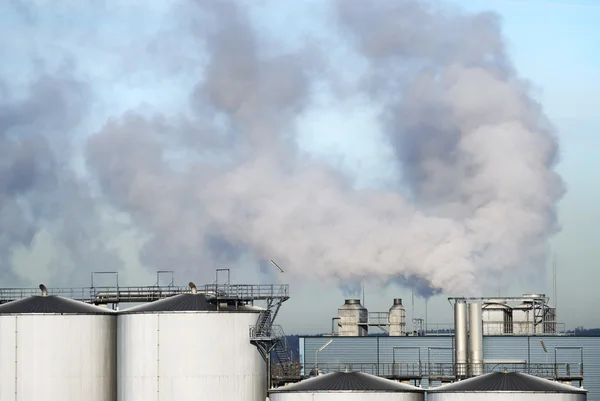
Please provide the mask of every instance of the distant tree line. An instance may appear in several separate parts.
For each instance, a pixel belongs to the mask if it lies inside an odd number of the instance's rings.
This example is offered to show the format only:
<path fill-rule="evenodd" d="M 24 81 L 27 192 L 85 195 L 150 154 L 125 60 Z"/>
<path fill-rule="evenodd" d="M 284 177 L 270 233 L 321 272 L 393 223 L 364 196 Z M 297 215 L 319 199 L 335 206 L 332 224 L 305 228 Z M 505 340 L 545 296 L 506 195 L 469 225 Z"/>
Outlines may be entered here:
<path fill-rule="evenodd" d="M 574 334 L 578 336 L 600 336 L 600 328 L 593 328 L 587 329 L 581 326 L 577 327 L 573 330 L 568 331 L 569 334 Z"/>

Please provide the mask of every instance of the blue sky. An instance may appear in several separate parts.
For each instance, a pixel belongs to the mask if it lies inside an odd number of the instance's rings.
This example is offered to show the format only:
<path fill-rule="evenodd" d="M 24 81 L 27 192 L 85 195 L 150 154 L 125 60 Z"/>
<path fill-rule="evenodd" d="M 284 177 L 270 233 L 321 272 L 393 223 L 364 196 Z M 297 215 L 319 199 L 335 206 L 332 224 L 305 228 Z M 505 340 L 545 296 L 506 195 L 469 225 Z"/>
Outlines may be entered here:
<path fill-rule="evenodd" d="M 561 143 L 561 162 L 558 169 L 567 183 L 568 192 L 558 207 L 563 231 L 551 242 L 558 255 L 559 319 L 569 325 L 600 326 L 600 313 L 583 307 L 584 303 L 600 303 L 596 283 L 600 282 L 600 270 L 595 265 L 600 258 L 598 245 L 600 213 L 600 184 L 593 174 L 599 166 L 600 133 L 600 67 L 600 23 L 600 1 L 535 1 L 467 0 L 454 3 L 469 11 L 495 11 L 502 16 L 503 28 L 511 56 L 520 74 L 535 85 L 538 98 L 558 130 Z M 74 7 L 55 7 L 42 0 L 34 3 L 44 6 L 33 13 L 23 12 L 17 0 L 0 4 L 0 54 L 0 78 L 18 94 L 38 69 L 55 70 L 69 55 L 75 62 L 75 74 L 91 81 L 99 95 L 93 106 L 93 112 L 75 134 L 80 144 L 108 120 L 128 109 L 159 110 L 170 113 L 187 111 L 189 88 L 195 84 L 205 61 L 201 47 L 186 37 L 178 38 L 169 2 L 115 2 L 66 2 Z M 365 141 L 361 134 L 375 121 L 375 111 L 355 100 L 334 105 L 324 97 L 322 107 L 301 118 L 300 125 L 302 147 L 326 158 L 356 174 L 358 185 L 378 187 L 392 181 L 397 171 L 390 163 L 390 151 L 375 140 Z M 327 7 L 317 0 L 295 1 L 287 0 L 256 5 L 251 16 L 263 30 L 298 46 L 306 38 L 326 38 Z M 292 299 L 285 305 L 279 318 L 287 332 L 326 331 L 343 298 L 339 291 L 326 285 L 297 284 L 292 286 Z M 410 292 L 402 288 L 367 288 L 365 292 L 369 309 L 373 311 L 387 310 L 393 297 L 402 297 L 410 310 Z M 130 244 L 135 241 L 124 232 L 110 239 L 120 246 L 131 276 L 151 280 L 152 274 L 146 274 Z M 429 300 L 428 317 L 430 322 L 450 323 L 450 310 L 444 295 Z M 552 292 L 548 276 L 537 283 L 514 283 L 512 292 Z M 48 244 L 21 256 L 21 263 L 42 260 L 52 246 Z M 416 314 L 424 315 L 424 300 L 417 299 Z M 250 277 L 238 276 L 235 281 L 249 281 Z M 348 71 L 359 71 L 362 66 L 356 65 Z M 81 169 L 82 159 L 73 160 Z M 345 50 L 332 46 L 332 52 Z"/>

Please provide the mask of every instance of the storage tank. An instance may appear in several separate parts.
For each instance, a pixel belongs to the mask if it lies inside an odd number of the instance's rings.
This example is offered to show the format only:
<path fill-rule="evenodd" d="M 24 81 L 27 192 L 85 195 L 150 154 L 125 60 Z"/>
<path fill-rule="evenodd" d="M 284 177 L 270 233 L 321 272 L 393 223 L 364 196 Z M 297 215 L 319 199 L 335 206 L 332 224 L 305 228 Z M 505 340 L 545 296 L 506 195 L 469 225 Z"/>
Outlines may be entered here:
<path fill-rule="evenodd" d="M 271 401 L 361 401 L 365 400 L 380 401 L 424 401 L 424 390 L 414 386 L 397 382 L 361 372 L 333 372 L 304 380 L 298 383 L 272 390 L 269 393 Z"/>
<path fill-rule="evenodd" d="M 368 336 L 368 328 L 366 325 L 368 322 L 368 310 L 363 306 L 361 304 L 359 299 L 345 299 L 345 304 L 338 309 L 338 313 L 339 319 L 338 323 L 339 327 L 338 334 L 340 336 Z"/>
<path fill-rule="evenodd" d="M 74 400 L 105 401 L 116 401 L 116 315 L 112 310 L 57 296 L 48 295 L 45 287 L 40 285 L 43 294 L 14 301 L 0 305 L 0 400 L 30 401 L 35 400 L 58 401 Z"/>
<path fill-rule="evenodd" d="M 482 307 L 483 327 L 483 335 L 496 335 L 513 334 L 513 315 L 512 308 L 508 305 L 499 301 L 490 300 L 485 302 Z"/>
<path fill-rule="evenodd" d="M 509 372 L 511 373 L 493 372 L 484 375 L 445 385 L 427 391 L 427 401 L 498 401 L 502 400 L 521 401 L 585 401 L 587 397 L 587 390 L 551 381 L 523 373 Z"/>
<path fill-rule="evenodd" d="M 194 292 L 178 295 L 120 311 L 118 318 L 118 401 L 195 401 L 206 397 L 218 401 L 265 401 L 267 387 L 265 363 L 256 347 L 250 343 L 250 327 L 256 325 L 261 308 L 249 306 L 217 306 L 209 301 L 204 294 Z"/>
<path fill-rule="evenodd" d="M 477 376 L 482 374 L 484 366 L 483 353 L 482 309 L 481 304 L 477 302 L 469 303 L 469 349 L 468 349 L 470 373 L 471 376 Z"/>
<path fill-rule="evenodd" d="M 402 304 L 402 299 L 397 298 L 393 300 L 393 304 L 389 310 L 388 316 L 389 332 L 389 336 L 406 336 L 406 313 L 405 309 Z"/>
<path fill-rule="evenodd" d="M 467 315 L 467 305 L 465 300 L 456 300 L 454 307 L 454 327 L 455 331 L 454 342 L 454 349 L 455 355 L 454 359 L 456 366 L 456 377 L 463 377 L 467 375 L 468 350 Z"/>

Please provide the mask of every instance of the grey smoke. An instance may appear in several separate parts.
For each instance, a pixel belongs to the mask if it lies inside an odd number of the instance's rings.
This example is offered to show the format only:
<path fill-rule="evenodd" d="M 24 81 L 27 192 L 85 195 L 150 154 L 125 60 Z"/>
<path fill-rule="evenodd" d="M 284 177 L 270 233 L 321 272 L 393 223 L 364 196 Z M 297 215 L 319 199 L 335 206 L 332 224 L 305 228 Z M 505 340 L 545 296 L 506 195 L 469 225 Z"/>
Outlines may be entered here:
<path fill-rule="evenodd" d="M 553 169 L 558 152 L 556 136 L 538 104 L 531 98 L 529 84 L 518 76 L 506 53 L 498 19 L 494 14 L 466 14 L 454 9 L 417 1 L 395 2 L 331 1 L 334 20 L 329 21 L 334 41 L 362 60 L 367 68 L 353 81 L 338 72 L 352 69 L 352 61 L 313 41 L 293 50 L 257 31 L 238 2 L 181 2 L 177 7 L 182 29 L 175 37 L 193 37 L 197 47 L 185 49 L 185 56 L 208 53 L 206 66 L 189 93 L 190 114 L 146 114 L 130 111 L 107 122 L 86 142 L 85 159 L 91 176 L 100 189 L 102 199 L 94 199 L 80 183 L 47 189 L 77 192 L 77 205 L 107 205 L 130 216 L 136 229 L 149 237 L 140 254 L 150 270 L 171 270 L 212 278 L 216 267 L 237 265 L 247 254 L 259 261 L 273 259 L 286 268 L 284 280 L 330 281 L 347 290 L 362 282 L 382 286 L 392 282 L 412 287 L 425 297 L 441 291 L 458 294 L 477 294 L 499 276 L 544 268 L 549 238 L 558 231 L 555 207 L 564 190 L 560 178 Z M 316 95 L 324 90 L 341 102 L 348 98 L 367 98 L 380 112 L 378 123 L 365 137 L 374 137 L 381 130 L 401 169 L 402 182 L 386 189 L 356 188 L 347 172 L 302 151 L 297 144 L 297 119 L 314 107 Z M 24 153 L 25 165 L 17 156 L 6 170 L 5 197 L 15 200 L 14 191 L 37 187 L 41 171 L 57 178 L 58 173 L 25 166 L 31 158 Z M 79 240 L 96 224 L 93 215 L 67 230 L 66 245 L 85 255 Z M 0 128 L 38 112 L 10 108 L 0 114 Z M 9 243 L 27 243 L 37 228 L 34 223 L 29 230 L 17 229 Z M 150 47 L 158 61 L 166 43 Z M 60 121 L 68 120 L 68 106 L 59 110 Z M 55 153 L 40 148 L 42 152 L 52 165 Z M 64 205 L 53 214 L 68 220 Z M 15 168 L 25 178 L 15 180 Z"/>
<path fill-rule="evenodd" d="M 77 127 L 88 110 L 90 95 L 87 85 L 72 79 L 70 75 L 60 71 L 53 74 L 44 74 L 32 83 L 25 99 L 15 98 L 9 92 L 0 105 L 0 228 L 0 279 L 11 285 L 29 285 L 31 280 L 49 279 L 63 282 L 85 278 L 91 270 L 117 264 L 108 249 L 94 249 L 101 231 L 96 205 L 90 195 L 88 185 L 75 175 L 68 163 L 73 152 L 69 135 Z M 59 251 L 56 259 L 46 261 L 51 268 L 49 273 L 40 272 L 40 266 L 24 266 L 28 271 L 15 271 L 10 258 L 19 247 L 31 248 L 36 237 L 44 230 L 49 230 L 65 251 Z M 37 270 L 37 278 L 30 275 Z"/>

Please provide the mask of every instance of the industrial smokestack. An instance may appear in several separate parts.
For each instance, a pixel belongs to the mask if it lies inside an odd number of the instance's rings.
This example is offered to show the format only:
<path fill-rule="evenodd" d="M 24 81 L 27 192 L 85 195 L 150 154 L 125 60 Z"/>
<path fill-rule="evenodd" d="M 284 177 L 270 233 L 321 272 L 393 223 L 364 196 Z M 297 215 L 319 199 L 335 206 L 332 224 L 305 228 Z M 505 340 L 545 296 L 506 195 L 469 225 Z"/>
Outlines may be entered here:
<path fill-rule="evenodd" d="M 482 308 L 480 303 L 477 302 L 469 304 L 469 354 L 470 376 L 476 376 L 483 374 L 483 333 Z"/>
<path fill-rule="evenodd" d="M 338 310 L 338 314 L 339 318 L 338 323 L 339 330 L 338 331 L 339 336 L 368 336 L 368 330 L 368 310 L 361 304 L 359 299 L 346 299 L 344 304 Z"/>
<path fill-rule="evenodd" d="M 393 299 L 393 304 L 390 308 L 388 314 L 389 336 L 406 336 L 406 313 L 405 309 L 402 304 L 402 300 L 398 298 Z"/>
<path fill-rule="evenodd" d="M 467 375 L 467 358 L 468 354 L 467 345 L 467 306 L 465 300 L 456 300 L 454 314 L 455 342 L 455 353 L 456 375 L 458 377 L 463 377 Z"/>

